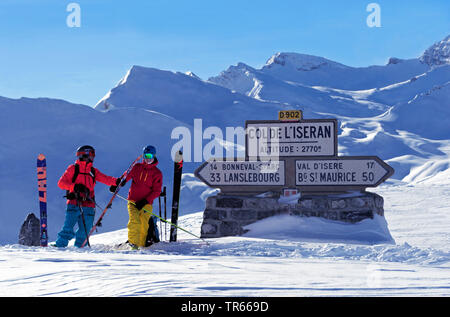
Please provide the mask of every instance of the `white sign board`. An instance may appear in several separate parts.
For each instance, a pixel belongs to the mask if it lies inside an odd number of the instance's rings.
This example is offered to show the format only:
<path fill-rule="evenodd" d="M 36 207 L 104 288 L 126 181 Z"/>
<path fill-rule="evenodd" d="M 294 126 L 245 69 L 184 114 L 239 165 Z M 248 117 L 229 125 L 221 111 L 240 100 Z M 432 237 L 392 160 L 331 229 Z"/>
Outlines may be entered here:
<path fill-rule="evenodd" d="M 213 187 L 218 186 L 283 186 L 285 183 L 285 168 L 284 161 L 223 161 L 211 160 L 202 164 L 195 172 L 196 176 L 208 185 Z"/>
<path fill-rule="evenodd" d="M 261 121 L 246 121 L 246 155 L 251 158 L 268 157 L 312 156 L 337 156 L 337 120 L 331 119 L 318 120 L 303 120 L 299 122 Z"/>
<path fill-rule="evenodd" d="M 376 186 L 393 174 L 393 169 L 376 156 L 372 157 L 341 157 L 333 159 L 307 159 L 295 161 L 296 179 L 296 185 L 301 186 L 356 186 Z"/>

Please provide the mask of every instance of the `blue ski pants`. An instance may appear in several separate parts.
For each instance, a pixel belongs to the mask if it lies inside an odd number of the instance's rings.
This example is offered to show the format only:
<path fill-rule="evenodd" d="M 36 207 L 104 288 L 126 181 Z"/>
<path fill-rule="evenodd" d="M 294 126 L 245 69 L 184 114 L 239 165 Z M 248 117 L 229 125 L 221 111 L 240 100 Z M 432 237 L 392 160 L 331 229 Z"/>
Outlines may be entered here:
<path fill-rule="evenodd" d="M 66 247 L 71 239 L 75 236 L 75 246 L 80 248 L 86 238 L 87 234 L 92 228 L 95 215 L 95 209 L 91 207 L 82 207 L 84 214 L 86 229 L 84 227 L 80 207 L 68 203 L 65 217 L 65 221 L 63 227 L 59 233 L 56 242 L 56 247 Z M 75 224 L 79 224 L 76 233 L 74 232 L 74 228 Z"/>

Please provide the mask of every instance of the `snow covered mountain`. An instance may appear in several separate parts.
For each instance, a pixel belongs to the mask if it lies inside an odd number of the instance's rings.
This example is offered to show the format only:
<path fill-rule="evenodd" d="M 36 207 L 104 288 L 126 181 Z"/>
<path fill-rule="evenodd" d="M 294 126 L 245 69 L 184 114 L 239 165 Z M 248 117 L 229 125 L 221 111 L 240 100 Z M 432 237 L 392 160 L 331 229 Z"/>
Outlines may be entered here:
<path fill-rule="evenodd" d="M 412 169 L 430 159 L 442 159 L 446 154 L 438 149 L 443 146 L 439 140 L 447 140 L 450 136 L 450 126 L 442 118 L 448 117 L 449 103 L 448 84 L 450 80 L 450 65 L 448 61 L 448 37 L 426 50 L 423 55 L 415 59 L 390 58 L 385 66 L 351 67 L 320 57 L 294 53 L 278 53 L 272 56 L 260 70 L 243 63 L 231 66 L 220 74 L 205 81 L 192 75 L 134 66 L 119 83 L 98 102 L 94 109 L 105 111 L 114 108 L 138 107 L 169 114 L 184 123 L 191 124 L 195 118 L 202 118 L 205 126 L 243 126 L 245 120 L 275 118 L 277 110 L 290 108 L 303 110 L 305 118 L 336 117 L 341 124 L 339 132 L 340 154 L 359 155 L 375 154 L 386 160 L 390 160 L 396 169 L 395 179 L 404 179 Z"/>
<path fill-rule="evenodd" d="M 243 126 L 246 119 L 275 119 L 279 109 L 303 109 L 305 118 L 320 118 L 333 117 L 339 120 L 339 153 L 343 155 L 378 155 L 396 169 L 393 179 L 416 183 L 423 182 L 441 181 L 448 175 L 450 148 L 450 129 L 448 123 L 450 104 L 450 69 L 447 38 L 432 46 L 419 58 L 406 60 L 391 58 L 387 65 L 354 68 L 324 58 L 294 53 L 276 53 L 260 70 L 241 63 L 208 80 L 203 80 L 194 74 L 167 71 L 135 65 L 93 108 L 53 99 L 12 99 L 0 97 L 0 111 L 2 115 L 0 164 L 5 167 L 0 170 L 0 176 L 8 181 L 0 184 L 0 222 L 9 222 L 0 235 L 0 243 L 16 242 L 19 227 L 28 212 L 37 210 L 35 161 L 39 152 L 47 155 L 49 167 L 49 220 L 50 236 L 55 236 L 64 216 L 64 193 L 56 187 L 56 182 L 67 166 L 74 161 L 74 151 L 80 145 L 91 144 L 98 150 L 95 164 L 101 171 L 114 176 L 119 175 L 138 154 L 143 146 L 150 143 L 156 145 L 161 159 L 160 166 L 166 176 L 164 183 L 170 190 L 172 173 L 171 148 L 176 141 L 171 139 L 171 133 L 175 127 L 186 127 L 192 131 L 194 118 L 202 118 L 204 128 L 215 126 L 222 128 Z M 193 177 L 191 173 L 199 163 L 185 164 L 181 209 L 182 214 L 200 211 L 205 197 L 213 192 Z M 125 227 L 127 219 L 125 206 L 117 201 L 102 230 L 106 231 Z M 109 195 L 106 186 L 98 185 L 97 194 L 98 202 L 106 202 Z"/>
<path fill-rule="evenodd" d="M 389 64 L 382 66 L 377 66 L 361 67 L 357 68 L 344 65 L 319 57 L 295 53 L 277 53 L 269 59 L 262 68 L 253 72 L 244 64 L 238 64 L 238 67 L 231 67 L 217 76 L 208 80 L 231 88 L 232 83 L 234 78 L 239 77 L 242 82 L 244 76 L 250 77 L 257 74 L 266 74 L 283 81 L 291 82 L 308 86 L 321 86 L 356 91 L 383 87 L 407 80 L 417 75 L 423 74 L 430 69 L 429 65 L 422 63 L 419 59 L 403 60 L 391 58 Z"/>
<path fill-rule="evenodd" d="M 95 109 L 101 111 L 107 111 L 114 108 L 124 108 L 133 107 L 145 109 L 167 114 L 176 119 L 192 125 L 195 118 L 202 118 L 205 125 L 226 126 L 239 126 L 243 124 L 242 118 L 253 117 L 264 118 L 269 113 L 273 113 L 282 108 L 278 102 L 266 102 L 235 93 L 226 88 L 203 81 L 199 77 L 177 72 L 166 71 L 138 66 L 133 66 L 127 73 L 124 78 L 95 105 Z"/>
<path fill-rule="evenodd" d="M 303 110 L 306 118 L 325 117 L 336 117 L 340 122 L 339 150 L 342 155 L 365 155 L 373 153 L 390 162 L 397 169 L 394 178 L 401 179 L 407 177 L 411 170 L 419 168 L 430 160 L 443 160 L 449 154 L 441 149 L 446 147 L 446 140 L 450 139 L 450 126 L 447 121 L 450 116 L 450 86 L 449 37 L 433 45 L 416 59 L 403 60 L 398 58 L 391 58 L 385 66 L 351 67 L 320 57 L 294 53 L 278 53 L 272 56 L 260 70 L 241 63 L 235 66 L 231 66 L 216 77 L 209 78 L 209 81 L 260 100 L 275 100 Z"/>
<path fill-rule="evenodd" d="M 436 43 L 424 52 L 424 54 L 420 57 L 420 61 L 430 66 L 435 66 L 446 65 L 450 64 L 450 35 L 441 41 Z"/>

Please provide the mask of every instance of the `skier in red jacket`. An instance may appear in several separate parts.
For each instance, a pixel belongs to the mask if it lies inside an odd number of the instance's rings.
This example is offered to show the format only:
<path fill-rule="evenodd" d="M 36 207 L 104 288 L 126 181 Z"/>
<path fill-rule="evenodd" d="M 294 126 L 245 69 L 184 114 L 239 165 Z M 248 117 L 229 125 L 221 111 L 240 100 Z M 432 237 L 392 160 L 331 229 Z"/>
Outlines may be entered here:
<path fill-rule="evenodd" d="M 108 176 L 102 173 L 97 169 L 93 167 L 93 162 L 95 155 L 95 151 L 92 146 L 87 145 L 79 147 L 76 153 L 78 158 L 75 163 L 69 166 L 61 177 L 58 182 L 58 186 L 62 189 L 67 191 L 67 207 L 65 221 L 62 230 L 58 233 L 58 237 L 54 246 L 59 247 L 67 247 L 69 240 L 76 236 L 75 246 L 81 247 L 86 238 L 87 234 L 92 227 L 95 214 L 95 199 L 94 188 L 97 181 L 110 186 L 120 184 L 121 179 Z M 73 227 L 78 223 L 78 229 L 75 235 Z"/>
<path fill-rule="evenodd" d="M 135 204 L 129 202 L 127 206 L 129 214 L 129 221 L 127 226 L 128 230 L 128 244 L 133 248 L 143 247 L 146 246 L 146 240 L 149 226 L 149 222 L 153 209 L 152 205 L 155 198 L 159 197 L 161 193 L 162 181 L 162 173 L 157 167 L 158 161 L 155 155 L 156 151 L 154 146 L 148 145 L 143 150 L 143 162 L 135 165 L 120 186 L 124 186 L 128 180 L 132 180 L 128 196 L 128 200 L 135 202 Z"/>

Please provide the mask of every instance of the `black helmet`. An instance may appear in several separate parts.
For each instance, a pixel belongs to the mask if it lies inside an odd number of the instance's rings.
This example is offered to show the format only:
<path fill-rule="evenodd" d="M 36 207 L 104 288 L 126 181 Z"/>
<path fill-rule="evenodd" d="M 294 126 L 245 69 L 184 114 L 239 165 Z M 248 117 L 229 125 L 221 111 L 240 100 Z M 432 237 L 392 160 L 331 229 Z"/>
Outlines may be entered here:
<path fill-rule="evenodd" d="M 144 158 L 150 158 L 150 159 L 154 157 L 156 153 L 156 148 L 154 146 L 150 145 L 147 146 L 143 148 L 143 152 Z"/>
<path fill-rule="evenodd" d="M 88 145 L 85 145 L 78 148 L 76 154 L 78 158 L 82 160 L 84 159 L 88 159 L 92 162 L 95 156 L 95 150 L 92 146 Z"/>

